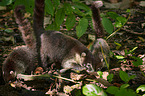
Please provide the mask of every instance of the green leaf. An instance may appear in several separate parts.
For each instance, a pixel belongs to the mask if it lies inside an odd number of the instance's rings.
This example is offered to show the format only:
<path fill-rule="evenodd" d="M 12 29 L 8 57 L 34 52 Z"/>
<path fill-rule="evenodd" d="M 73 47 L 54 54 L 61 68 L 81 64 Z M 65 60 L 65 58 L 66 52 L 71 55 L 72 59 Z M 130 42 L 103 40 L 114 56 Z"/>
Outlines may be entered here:
<path fill-rule="evenodd" d="M 48 14 L 52 14 L 50 15 L 54 16 L 54 12 L 53 5 L 51 1 L 52 0 L 45 0 L 45 5 L 46 3 L 45 10 Z"/>
<path fill-rule="evenodd" d="M 115 20 L 117 20 L 117 16 L 118 18 L 119 16 L 117 13 L 113 12 L 107 12 L 107 15 L 110 15 L 108 16 Z"/>
<path fill-rule="evenodd" d="M 124 59 L 126 57 L 119 55 L 114 56 L 118 59 Z"/>
<path fill-rule="evenodd" d="M 109 93 L 114 95 L 115 94 L 119 91 L 119 88 L 115 86 L 111 86 L 109 87 L 108 87 L 106 91 Z"/>
<path fill-rule="evenodd" d="M 119 71 L 119 75 L 122 80 L 127 83 L 130 79 L 129 78 L 129 77 L 127 73 L 123 71 Z"/>
<path fill-rule="evenodd" d="M 88 25 L 88 20 L 85 18 L 81 18 L 79 21 L 79 23 L 76 27 L 76 32 L 78 33 L 76 33 L 78 38 L 79 38 L 86 32 Z"/>
<path fill-rule="evenodd" d="M 53 23 L 47 26 L 46 30 L 54 30 L 59 31 L 60 30 L 60 26 L 56 26 L 58 25 L 54 22 Z"/>
<path fill-rule="evenodd" d="M 137 93 L 139 93 L 140 89 L 143 93 L 145 90 L 145 85 L 140 85 L 136 90 Z"/>
<path fill-rule="evenodd" d="M 123 84 L 123 86 L 122 84 L 120 88 L 126 88 L 130 86 L 129 84 Z"/>
<path fill-rule="evenodd" d="M 130 80 L 135 78 L 137 76 L 135 75 L 131 75 L 129 78 Z"/>
<path fill-rule="evenodd" d="M 60 0 L 52 0 L 53 2 L 53 8 L 54 6 L 57 11 L 59 4 L 60 6 Z"/>
<path fill-rule="evenodd" d="M 112 23 L 108 18 L 104 17 L 102 19 L 102 23 L 105 30 L 110 34 L 113 32 L 114 28 Z"/>
<path fill-rule="evenodd" d="M 0 6 L 4 6 L 9 5 L 15 0 L 3 0 L 0 2 Z"/>
<path fill-rule="evenodd" d="M 129 89 L 126 89 L 122 88 L 114 95 L 117 96 L 137 96 L 137 95 L 133 90 Z"/>
<path fill-rule="evenodd" d="M 127 22 L 127 19 L 125 17 L 119 16 L 121 17 L 117 17 L 117 20 L 123 24 Z"/>
<path fill-rule="evenodd" d="M 71 15 L 73 12 L 72 6 L 68 3 L 64 3 L 64 6 L 66 15 Z"/>
<path fill-rule="evenodd" d="M 55 21 L 58 27 L 59 26 L 60 26 L 64 20 L 65 16 L 65 13 L 64 8 L 60 8 L 62 9 L 58 9 L 55 16 Z"/>
<path fill-rule="evenodd" d="M 87 85 L 83 86 L 82 91 L 84 95 L 89 96 L 107 96 L 107 94 L 102 90 L 104 89 L 102 89 L 96 85 L 92 84 L 85 84 Z"/>
<path fill-rule="evenodd" d="M 96 73 L 101 77 L 99 78 L 104 78 L 102 77 L 103 73 L 104 72 L 99 71 Z"/>
<path fill-rule="evenodd" d="M 107 79 L 109 82 L 113 81 L 114 74 L 113 76 L 113 74 L 109 74 L 107 77 Z"/>
<path fill-rule="evenodd" d="M 76 2 L 74 5 L 75 8 L 82 9 L 86 11 L 90 11 L 91 9 L 85 4 Z"/>
<path fill-rule="evenodd" d="M 126 12 L 130 13 L 130 9 L 127 9 Z"/>
<path fill-rule="evenodd" d="M 118 28 L 122 27 L 123 26 L 122 23 L 117 21 L 118 22 L 115 22 L 114 26 Z"/>
<path fill-rule="evenodd" d="M 73 12 L 80 16 L 84 16 L 86 15 L 77 8 L 73 8 Z"/>
<path fill-rule="evenodd" d="M 68 16 L 67 15 L 66 23 L 66 27 L 68 31 L 72 29 L 76 22 L 75 16 L 76 15 L 72 14 Z"/>
<path fill-rule="evenodd" d="M 13 31 L 13 29 L 5 29 L 5 32 L 8 33 L 12 33 Z"/>
<path fill-rule="evenodd" d="M 131 58 L 136 59 L 132 62 L 134 66 L 138 67 L 139 65 L 143 65 L 143 60 L 141 58 L 132 56 Z"/>

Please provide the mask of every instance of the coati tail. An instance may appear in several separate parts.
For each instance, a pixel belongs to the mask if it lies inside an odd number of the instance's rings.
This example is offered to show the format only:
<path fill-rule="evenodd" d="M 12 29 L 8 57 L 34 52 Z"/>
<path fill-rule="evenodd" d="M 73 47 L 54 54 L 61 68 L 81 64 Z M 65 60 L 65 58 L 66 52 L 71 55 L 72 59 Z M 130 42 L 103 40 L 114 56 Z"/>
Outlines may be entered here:
<path fill-rule="evenodd" d="M 28 48 L 33 49 L 37 48 L 36 47 L 35 43 L 36 45 L 36 41 L 32 30 L 30 22 L 29 23 L 28 19 L 24 18 L 24 13 L 23 15 L 25 8 L 25 6 L 21 5 L 20 5 L 16 7 L 14 11 L 14 15 L 16 20 L 17 25 L 18 23 L 19 29 L 22 34 L 23 39 Z"/>
<path fill-rule="evenodd" d="M 41 34 L 45 31 L 44 29 L 44 25 L 43 27 L 44 23 L 43 25 L 44 19 L 44 8 L 45 6 L 44 1 L 46 0 L 35 0 L 34 16 L 33 19 L 33 26 L 34 34 L 36 38 L 36 45 L 37 55 L 38 65 L 41 66 L 42 66 L 41 59 L 40 51 L 41 43 L 41 37 L 40 39 Z"/>
<path fill-rule="evenodd" d="M 92 18 L 94 29 L 96 33 L 96 37 L 104 37 L 104 30 L 101 22 L 100 13 L 99 6 L 100 8 L 103 4 L 102 1 L 97 1 L 93 2 L 91 7 L 92 11 Z"/>
<path fill-rule="evenodd" d="M 39 32 L 39 31 L 45 28 L 44 27 L 43 25 L 45 24 L 43 24 L 44 20 L 44 8 L 45 6 L 44 1 L 46 0 L 35 0 L 35 4 L 34 13 L 33 23 L 34 22 L 33 26 L 34 32 L 38 32 L 37 34 L 35 35 L 37 35 L 41 36 L 39 35 L 42 34 L 42 32 Z M 39 34 L 38 33 L 40 33 L 40 34 Z M 40 29 L 40 30 L 39 30 L 39 29 Z"/>

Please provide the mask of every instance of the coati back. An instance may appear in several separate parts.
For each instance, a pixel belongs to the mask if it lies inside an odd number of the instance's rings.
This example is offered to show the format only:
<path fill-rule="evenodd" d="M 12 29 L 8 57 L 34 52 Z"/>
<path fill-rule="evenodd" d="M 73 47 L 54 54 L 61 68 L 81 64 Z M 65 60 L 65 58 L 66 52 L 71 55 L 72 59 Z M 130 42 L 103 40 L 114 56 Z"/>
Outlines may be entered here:
<path fill-rule="evenodd" d="M 101 1 L 96 1 L 94 2 L 93 2 L 91 7 L 92 11 L 92 19 L 94 27 L 94 29 L 96 33 L 96 39 L 93 44 L 92 47 L 91 52 L 92 50 L 92 54 L 96 57 L 98 57 L 102 60 L 100 61 L 103 62 L 103 66 L 105 67 L 106 66 L 105 61 L 106 58 L 108 64 L 110 60 L 109 56 L 110 50 L 110 48 L 107 42 L 105 42 L 107 41 L 103 39 L 104 35 L 104 29 L 101 22 L 100 13 L 99 6 L 100 8 L 103 4 L 103 2 Z M 104 54 L 104 55 L 103 57 L 102 50 Z M 105 55 L 105 59 L 104 57 Z"/>
<path fill-rule="evenodd" d="M 25 73 L 30 74 L 31 72 L 32 71 L 33 71 L 35 67 L 34 63 L 35 65 L 35 58 L 34 60 L 35 54 L 32 54 L 34 53 L 30 50 L 29 49 L 27 46 L 18 46 L 20 47 L 16 47 L 9 55 L 5 60 L 2 67 L 3 77 L 5 82 L 7 82 L 15 80 L 16 76 L 16 74 L 21 73 Z"/>

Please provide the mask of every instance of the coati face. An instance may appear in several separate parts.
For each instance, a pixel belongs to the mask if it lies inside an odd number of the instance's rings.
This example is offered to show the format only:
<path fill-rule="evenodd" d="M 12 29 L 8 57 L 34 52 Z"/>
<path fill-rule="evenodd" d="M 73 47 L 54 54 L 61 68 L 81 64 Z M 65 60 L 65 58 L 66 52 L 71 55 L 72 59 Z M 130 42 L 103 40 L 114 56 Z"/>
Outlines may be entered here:
<path fill-rule="evenodd" d="M 100 68 L 101 68 L 102 63 L 98 57 L 98 60 L 88 53 L 88 54 L 84 52 L 80 53 L 82 54 L 76 53 L 75 52 L 75 56 L 71 58 L 66 58 L 68 59 L 63 60 L 62 65 L 63 68 L 68 69 L 72 68 L 73 69 L 81 71 L 83 70 L 87 70 L 88 72 L 92 72 L 96 71 Z"/>

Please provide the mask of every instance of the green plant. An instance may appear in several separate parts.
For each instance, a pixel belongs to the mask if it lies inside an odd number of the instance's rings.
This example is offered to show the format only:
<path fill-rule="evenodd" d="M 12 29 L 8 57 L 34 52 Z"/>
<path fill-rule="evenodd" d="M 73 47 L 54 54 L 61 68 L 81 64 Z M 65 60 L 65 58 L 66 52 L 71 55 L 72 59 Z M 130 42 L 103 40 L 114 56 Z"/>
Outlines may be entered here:
<path fill-rule="evenodd" d="M 127 83 L 132 79 L 133 79 L 137 76 L 136 75 L 128 76 L 128 74 L 127 73 L 123 71 L 119 71 L 119 75 L 122 80 Z"/>
<path fill-rule="evenodd" d="M 128 84 L 123 84 L 120 88 L 115 86 L 111 86 L 107 88 L 106 92 L 107 92 L 115 96 L 137 96 L 137 95 L 132 89 L 128 89 L 126 88 L 130 85 Z"/>
<path fill-rule="evenodd" d="M 87 85 L 83 86 L 82 91 L 83 94 L 87 96 L 107 96 L 107 95 L 103 90 L 103 89 L 94 84 L 85 84 Z"/>
<path fill-rule="evenodd" d="M 89 25 L 91 25 L 92 29 L 93 29 L 91 17 L 92 16 L 91 11 L 91 9 L 86 5 L 79 0 L 72 0 L 72 2 L 65 2 L 61 3 L 60 0 L 45 0 L 45 4 L 46 4 L 45 8 L 45 12 L 48 17 L 49 14 L 51 24 L 47 25 L 46 29 L 49 30 L 60 30 L 60 25 L 64 24 L 64 20 L 66 19 L 65 24 L 68 31 L 74 28 L 76 24 L 76 33 L 78 38 L 80 38 L 86 31 Z M 115 27 L 120 28 L 126 23 L 128 19 L 127 19 L 123 17 L 118 15 L 117 13 L 113 12 L 107 12 L 106 15 L 101 15 L 102 17 L 102 23 L 107 33 L 111 34 L 107 39 L 118 31 L 118 30 L 113 33 L 112 32 L 114 31 L 114 27 Z M 25 5 L 26 9 L 26 11 L 32 14 L 33 14 L 34 2 L 34 0 L 2 0 L 2 2 L 0 2 L 0 5 L 9 5 L 13 3 L 14 2 L 13 8 L 18 5 Z M 110 18 L 116 21 L 115 22 L 114 26 L 113 25 L 110 19 L 107 18 Z M 78 17 L 79 17 L 79 19 L 75 19 Z M 126 11 L 129 12 L 129 11 L 130 10 Z"/>
<path fill-rule="evenodd" d="M 110 27 L 111 29 L 109 29 L 108 31 L 106 30 L 108 33 L 111 33 L 106 39 L 109 39 L 112 36 L 116 34 L 116 32 L 118 32 L 126 23 L 128 20 L 130 18 L 131 14 L 130 10 L 128 8 L 126 12 L 129 13 L 129 15 L 127 19 L 125 17 L 120 16 L 114 12 L 108 12 L 107 14 L 108 14 L 108 17 L 110 17 L 111 19 L 115 20 L 115 24 L 114 24 L 114 27 L 119 28 L 116 31 L 113 32 L 112 30 L 113 30 L 113 27 L 112 27 L 113 25 L 109 24 L 108 25 L 106 24 L 106 27 L 104 26 L 105 29 L 109 28 Z M 108 19 L 106 19 L 106 23 L 107 21 L 109 22 L 109 20 Z M 111 30 L 113 33 L 111 33 Z M 104 22 L 105 23 L 105 21 Z M 103 22 L 102 22 L 103 23 Z M 104 24 L 103 24 L 104 25 Z M 111 27 L 110 26 L 111 26 Z"/>

